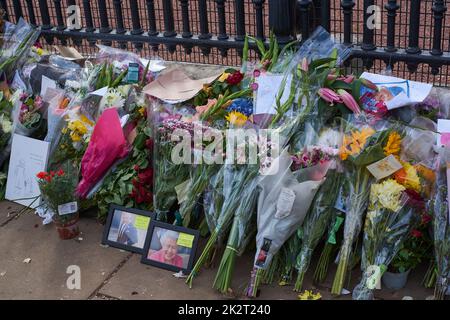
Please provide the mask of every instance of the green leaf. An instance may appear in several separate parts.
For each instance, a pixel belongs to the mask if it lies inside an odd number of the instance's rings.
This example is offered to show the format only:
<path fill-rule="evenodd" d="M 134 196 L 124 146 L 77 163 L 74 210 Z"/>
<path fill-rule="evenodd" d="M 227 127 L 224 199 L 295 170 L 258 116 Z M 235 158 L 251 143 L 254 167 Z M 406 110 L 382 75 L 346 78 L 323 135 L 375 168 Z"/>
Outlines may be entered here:
<path fill-rule="evenodd" d="M 352 90 L 352 86 L 341 80 L 336 80 L 329 86 L 333 89 L 337 89 Z"/>
<path fill-rule="evenodd" d="M 322 58 L 311 61 L 310 66 L 309 64 L 309 69 L 312 70 L 313 70 L 323 65 L 329 66 L 328 65 L 329 63 L 334 61 L 337 59 L 328 57 L 326 58 Z"/>

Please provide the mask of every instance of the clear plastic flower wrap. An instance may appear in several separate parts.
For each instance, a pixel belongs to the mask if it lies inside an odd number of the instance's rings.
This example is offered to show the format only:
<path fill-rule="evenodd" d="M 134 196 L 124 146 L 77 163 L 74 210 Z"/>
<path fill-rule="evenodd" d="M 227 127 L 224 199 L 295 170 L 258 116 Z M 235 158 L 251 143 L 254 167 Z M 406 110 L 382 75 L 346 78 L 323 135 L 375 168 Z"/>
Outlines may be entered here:
<path fill-rule="evenodd" d="M 4 71 L 10 81 L 14 75 L 15 70 L 20 68 L 25 63 L 31 48 L 38 38 L 40 33 L 39 29 L 32 27 L 21 18 L 14 27 L 11 26 L 4 37 L 0 57 L 0 71 Z"/>
<path fill-rule="evenodd" d="M 437 176 L 433 199 L 430 204 L 434 212 L 433 224 L 434 246 L 434 254 L 435 258 L 437 275 L 434 294 L 435 299 L 440 300 L 444 300 L 450 281 L 450 217 L 448 199 L 450 149 L 447 147 L 441 150 L 436 163 L 436 170 Z"/>
<path fill-rule="evenodd" d="M 370 192 L 370 188 L 373 178 L 367 167 L 383 159 L 391 166 L 393 161 L 397 166 L 399 162 L 392 158 L 395 151 L 401 149 L 398 141 L 399 135 L 395 135 L 395 126 L 384 121 L 378 120 L 369 115 L 351 116 L 348 122 L 344 122 L 343 130 L 344 134 L 342 145 L 340 151 L 340 156 L 344 164 L 344 187 L 348 192 L 348 197 L 345 201 L 347 210 L 345 215 L 344 234 L 339 256 L 339 261 L 332 288 L 332 294 L 340 295 L 350 266 L 350 261 L 354 253 L 353 246 L 359 235 L 367 206 Z M 384 172 L 383 166 L 374 168 L 381 174 Z"/>
<path fill-rule="evenodd" d="M 353 299 L 358 300 L 373 300 L 373 291 L 379 285 L 382 275 L 387 268 L 411 230 L 413 224 L 412 221 L 415 217 L 413 207 L 408 203 L 409 197 L 406 192 L 406 188 L 393 179 L 387 179 L 382 182 L 372 184 L 367 214 L 364 227 L 361 265 L 363 272 L 362 278 L 359 284 L 353 289 Z"/>
<path fill-rule="evenodd" d="M 289 237 L 298 229 L 305 217 L 311 203 L 317 191 L 324 180 L 328 167 L 320 163 L 314 166 L 303 169 L 292 171 L 293 160 L 287 150 L 284 150 L 279 157 L 275 159 L 264 176 L 259 180 L 258 184 L 260 191 L 258 198 L 257 233 L 256 239 L 257 247 L 251 281 L 246 294 L 251 297 L 255 297 L 256 295 L 263 271 L 269 266 L 273 257 Z"/>
<path fill-rule="evenodd" d="M 194 132 L 194 128 L 193 123 L 183 121 L 181 118 L 183 112 L 190 112 L 189 108 L 185 108 L 177 106 L 168 105 L 155 100 L 152 107 L 152 122 L 155 140 L 155 149 L 153 162 L 154 172 L 154 207 L 159 220 L 167 220 L 167 215 L 182 197 L 176 194 L 186 194 L 187 190 L 190 168 L 192 161 L 192 152 L 191 148 Z"/>

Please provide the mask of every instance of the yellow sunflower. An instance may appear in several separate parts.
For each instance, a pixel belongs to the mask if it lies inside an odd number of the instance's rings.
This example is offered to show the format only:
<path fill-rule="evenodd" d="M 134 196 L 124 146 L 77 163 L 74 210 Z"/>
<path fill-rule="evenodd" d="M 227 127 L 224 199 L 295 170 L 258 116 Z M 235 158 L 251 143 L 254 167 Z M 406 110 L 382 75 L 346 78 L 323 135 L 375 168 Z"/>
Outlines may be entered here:
<path fill-rule="evenodd" d="M 365 127 L 359 131 L 357 130 L 352 131 L 350 135 L 344 135 L 342 147 L 340 149 L 340 156 L 342 160 L 346 160 L 349 155 L 358 155 L 363 149 L 367 142 L 368 138 L 376 132 L 370 127 Z"/>
<path fill-rule="evenodd" d="M 233 112 L 228 113 L 225 118 L 230 124 L 239 127 L 241 127 L 247 122 L 248 118 L 248 117 L 241 113 L 236 111 L 231 111 Z"/>

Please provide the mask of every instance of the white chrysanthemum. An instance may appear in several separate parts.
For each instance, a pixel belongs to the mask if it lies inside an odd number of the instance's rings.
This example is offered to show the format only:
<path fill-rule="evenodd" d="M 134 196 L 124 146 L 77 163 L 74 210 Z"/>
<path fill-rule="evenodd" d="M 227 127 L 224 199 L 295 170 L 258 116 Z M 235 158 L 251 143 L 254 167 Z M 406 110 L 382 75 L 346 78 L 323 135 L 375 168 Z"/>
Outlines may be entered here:
<path fill-rule="evenodd" d="M 0 117 L 0 121 L 3 133 L 10 133 L 12 130 L 12 124 L 10 120 L 2 115 Z"/>
<path fill-rule="evenodd" d="M 125 100 L 123 96 L 118 90 L 110 88 L 108 91 L 102 99 L 101 108 L 103 110 L 111 107 L 120 108 L 124 106 Z"/>
<path fill-rule="evenodd" d="M 321 146 L 326 146 L 334 148 L 339 148 L 341 143 L 342 143 L 342 133 L 338 131 L 329 128 L 323 131 L 322 131 L 319 137 L 318 142 L 317 144 Z"/>
<path fill-rule="evenodd" d="M 77 81 L 70 80 L 66 80 L 66 86 L 71 88 L 75 90 L 77 90 L 81 88 L 81 82 Z"/>
<path fill-rule="evenodd" d="M 129 94 L 131 86 L 129 85 L 122 85 L 117 87 L 117 91 L 121 94 L 122 97 L 127 97 Z"/>

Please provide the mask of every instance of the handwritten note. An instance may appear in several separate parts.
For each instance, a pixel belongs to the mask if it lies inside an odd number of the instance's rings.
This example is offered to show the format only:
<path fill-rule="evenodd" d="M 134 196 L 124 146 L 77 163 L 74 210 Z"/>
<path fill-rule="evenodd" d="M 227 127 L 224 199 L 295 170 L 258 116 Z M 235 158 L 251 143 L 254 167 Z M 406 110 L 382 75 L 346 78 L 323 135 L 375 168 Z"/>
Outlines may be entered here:
<path fill-rule="evenodd" d="M 177 242 L 177 244 L 184 247 L 191 248 L 192 248 L 194 239 L 194 235 L 189 234 L 185 233 L 180 233 Z"/>
<path fill-rule="evenodd" d="M 150 217 L 142 216 L 136 216 L 135 220 L 134 225 L 137 229 L 146 230 L 147 230 L 151 219 Z"/>

